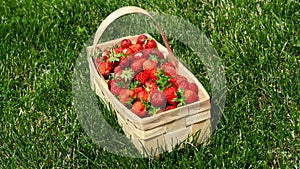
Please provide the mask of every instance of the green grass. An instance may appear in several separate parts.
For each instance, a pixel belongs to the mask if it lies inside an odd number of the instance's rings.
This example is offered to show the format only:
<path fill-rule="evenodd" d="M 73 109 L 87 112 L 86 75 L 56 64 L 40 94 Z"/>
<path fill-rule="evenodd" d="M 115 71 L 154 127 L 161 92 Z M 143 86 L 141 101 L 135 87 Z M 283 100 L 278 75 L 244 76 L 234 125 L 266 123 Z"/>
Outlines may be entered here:
<path fill-rule="evenodd" d="M 88 168 L 104 167 L 109 168 L 224 168 L 300 168 L 300 117 L 299 102 L 300 90 L 299 86 L 300 60 L 300 6 L 299 1 L 294 0 L 254 1 L 205 1 L 194 2 L 189 0 L 178 2 L 165 0 L 154 3 L 150 1 L 136 2 L 132 0 L 116 1 L 109 0 L 105 1 L 76 0 L 62 1 L 30 1 L 26 0 L 18 2 L 10 0 L 0 2 L 0 35 L 2 42 L 0 46 L 0 65 L 1 83 L 0 106 L 1 110 L 0 127 L 0 168 L 58 168 L 75 168 L 79 167 Z M 118 8 L 126 5 L 134 5 L 142 7 L 148 10 L 161 12 L 182 17 L 196 25 L 204 32 L 211 41 L 222 60 L 225 70 L 228 89 L 225 108 L 220 124 L 206 146 L 193 147 L 186 144 L 184 149 L 164 154 L 158 159 L 137 159 L 121 157 L 110 153 L 98 147 L 85 133 L 78 120 L 72 102 L 72 74 L 78 56 L 85 43 L 96 31 L 97 27 L 105 17 Z M 172 43 L 172 47 L 179 53 L 185 50 L 179 43 Z M 206 72 L 198 74 L 204 81 L 208 78 Z M 105 117 L 110 121 L 114 118 Z"/>

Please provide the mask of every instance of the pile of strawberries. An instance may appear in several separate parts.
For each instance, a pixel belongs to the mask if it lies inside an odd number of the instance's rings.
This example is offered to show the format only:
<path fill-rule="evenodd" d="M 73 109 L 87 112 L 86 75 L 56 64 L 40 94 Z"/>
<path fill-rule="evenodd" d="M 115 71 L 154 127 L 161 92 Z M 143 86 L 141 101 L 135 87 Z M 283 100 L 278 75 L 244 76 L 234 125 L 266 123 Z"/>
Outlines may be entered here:
<path fill-rule="evenodd" d="M 146 35 L 140 35 L 137 39 L 136 43 L 134 44 L 128 39 L 123 39 L 120 46 L 115 46 L 108 50 L 101 51 L 98 56 L 94 60 L 98 73 L 104 77 L 112 94 L 116 96 L 122 104 L 123 104 L 139 117 L 146 117 L 182 106 L 199 100 L 198 93 L 198 86 L 193 82 L 189 82 L 187 78 L 176 73 L 176 67 L 164 57 L 164 55 L 158 50 L 156 41 L 147 37 Z"/>

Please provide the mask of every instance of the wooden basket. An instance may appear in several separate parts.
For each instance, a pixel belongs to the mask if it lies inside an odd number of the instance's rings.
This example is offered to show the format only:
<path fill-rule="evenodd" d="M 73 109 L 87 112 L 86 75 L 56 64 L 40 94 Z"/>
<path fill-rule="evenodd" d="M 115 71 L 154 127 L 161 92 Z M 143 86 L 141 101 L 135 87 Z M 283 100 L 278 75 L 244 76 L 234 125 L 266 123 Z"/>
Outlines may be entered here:
<path fill-rule="evenodd" d="M 96 48 L 102 50 L 109 48 L 115 45 L 120 45 L 121 40 L 125 38 L 129 39 L 134 43 L 136 42 L 137 36 L 132 36 L 124 37 L 103 43 L 97 44 L 102 34 L 108 26 L 110 24 L 119 17 L 127 14 L 138 13 L 144 14 L 153 20 L 159 30 L 166 47 L 165 47 L 157 42 L 159 50 L 175 64 L 177 68 L 177 73 L 188 78 L 188 80 L 196 83 L 198 87 L 198 93 L 200 100 L 191 104 L 187 105 L 145 118 L 140 118 L 123 105 L 109 90 L 108 86 L 103 77 L 97 71 L 93 61 L 92 57 L 88 57 L 90 73 L 91 87 L 104 102 L 111 104 L 116 113 L 119 124 L 128 138 L 130 138 L 137 149 L 146 156 L 153 155 L 157 155 L 162 152 L 172 150 L 174 146 L 183 141 L 191 142 L 192 140 L 196 140 L 197 144 L 203 142 L 211 133 L 211 123 L 210 102 L 210 98 L 207 92 L 201 84 L 189 70 L 175 58 L 171 50 L 163 32 L 154 19 L 144 10 L 140 8 L 131 6 L 118 9 L 107 17 L 100 25 L 96 33 L 93 46 L 87 47 L 87 52 L 89 56 L 93 55 L 96 50 Z"/>

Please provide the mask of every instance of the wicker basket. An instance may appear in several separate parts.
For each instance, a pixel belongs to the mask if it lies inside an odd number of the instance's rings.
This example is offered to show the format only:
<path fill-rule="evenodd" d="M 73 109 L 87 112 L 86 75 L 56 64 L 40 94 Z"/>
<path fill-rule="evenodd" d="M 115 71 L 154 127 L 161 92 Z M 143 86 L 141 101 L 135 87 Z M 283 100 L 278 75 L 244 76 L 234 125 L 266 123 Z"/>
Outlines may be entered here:
<path fill-rule="evenodd" d="M 119 101 L 109 90 L 104 78 L 98 74 L 92 58 L 93 57 L 88 57 L 90 72 L 91 87 L 102 100 L 107 103 L 110 103 L 115 110 L 117 115 L 118 122 L 121 127 L 128 138 L 130 138 L 137 149 L 146 156 L 153 155 L 157 155 L 162 152 L 167 151 L 172 151 L 175 145 L 183 141 L 191 142 L 192 140 L 196 140 L 197 144 L 203 142 L 211 133 L 210 97 L 202 85 L 188 69 L 175 58 L 161 29 L 152 17 L 143 9 L 136 7 L 123 7 L 114 12 L 105 19 L 99 27 L 96 33 L 93 46 L 87 47 L 87 52 L 89 56 L 93 55 L 96 48 L 102 50 L 109 48 L 115 45 L 120 45 L 121 39 L 125 38 L 129 39 L 134 43 L 136 42 L 137 36 L 132 36 L 124 37 L 103 43 L 97 44 L 102 34 L 110 23 L 119 17 L 127 14 L 136 13 L 141 13 L 151 18 L 157 26 L 163 39 L 165 46 L 162 45 L 157 42 L 159 50 L 174 63 L 176 64 L 178 74 L 182 75 L 188 78 L 188 80 L 196 83 L 198 87 L 198 93 L 200 100 L 191 104 L 187 105 L 145 118 L 140 118 L 123 105 Z"/>

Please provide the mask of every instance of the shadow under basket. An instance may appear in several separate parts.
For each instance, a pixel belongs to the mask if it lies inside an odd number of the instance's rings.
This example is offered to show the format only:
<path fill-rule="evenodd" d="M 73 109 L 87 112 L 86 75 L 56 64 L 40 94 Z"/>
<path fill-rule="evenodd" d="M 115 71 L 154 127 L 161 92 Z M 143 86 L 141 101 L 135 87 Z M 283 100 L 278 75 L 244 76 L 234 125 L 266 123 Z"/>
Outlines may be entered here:
<path fill-rule="evenodd" d="M 178 61 L 177 74 L 184 76 L 190 81 L 192 81 L 196 83 L 198 87 L 198 91 L 199 101 L 180 107 L 154 115 L 149 117 L 141 118 L 136 115 L 121 103 L 109 90 L 108 85 L 105 80 L 99 75 L 95 66 L 93 60 L 90 56 L 93 50 L 93 45 L 87 48 L 90 73 L 91 87 L 101 99 L 103 102 L 111 104 L 117 115 L 118 123 L 122 128 L 127 137 L 130 138 L 135 147 L 145 156 L 154 156 L 166 151 L 170 152 L 178 144 L 182 142 L 189 142 L 202 143 L 211 135 L 211 127 L 210 98 L 206 90 L 198 80 L 183 64 Z M 136 42 L 138 35 L 125 37 L 95 45 L 97 49 L 104 50 L 116 45 L 120 45 L 121 40 L 125 38 L 130 40 L 134 43 Z M 164 55 L 166 59 L 168 56 L 168 50 L 157 41 L 158 48 Z M 148 33 L 144 35 L 151 37 Z"/>

